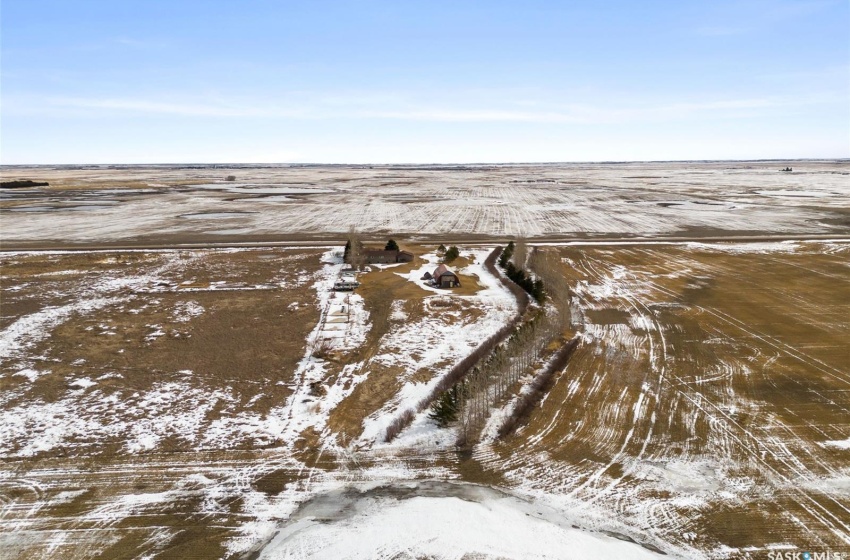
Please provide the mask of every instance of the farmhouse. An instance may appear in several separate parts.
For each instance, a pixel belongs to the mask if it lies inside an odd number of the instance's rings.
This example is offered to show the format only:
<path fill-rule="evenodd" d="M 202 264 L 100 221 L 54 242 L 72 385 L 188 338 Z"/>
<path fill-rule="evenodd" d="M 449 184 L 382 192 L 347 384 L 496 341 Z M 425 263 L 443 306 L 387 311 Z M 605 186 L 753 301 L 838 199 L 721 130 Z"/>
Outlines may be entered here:
<path fill-rule="evenodd" d="M 459 278 L 456 274 L 448 269 L 444 264 L 440 264 L 431 275 L 434 285 L 440 288 L 451 288 L 460 286 Z"/>
<path fill-rule="evenodd" d="M 415 256 L 412 253 L 401 250 L 366 250 L 364 253 L 365 262 L 368 264 L 383 264 L 404 263 L 411 262 Z"/>

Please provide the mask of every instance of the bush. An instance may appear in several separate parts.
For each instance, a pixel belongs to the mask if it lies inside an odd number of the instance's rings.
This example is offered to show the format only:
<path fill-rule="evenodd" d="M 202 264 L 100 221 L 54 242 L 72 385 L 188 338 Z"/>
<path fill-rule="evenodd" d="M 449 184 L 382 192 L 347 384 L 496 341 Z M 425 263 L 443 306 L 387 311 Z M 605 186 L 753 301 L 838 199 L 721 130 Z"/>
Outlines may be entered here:
<path fill-rule="evenodd" d="M 333 342 L 328 339 L 323 339 L 316 344 L 312 353 L 312 357 L 319 359 L 327 359 L 332 357 L 333 351 Z"/>
<path fill-rule="evenodd" d="M 530 292 L 537 302 L 541 303 L 545 300 L 546 294 L 544 288 L 542 279 L 537 279 L 533 281 L 533 286 Z"/>
<path fill-rule="evenodd" d="M 318 397 L 326 395 L 327 391 L 326 387 L 319 381 L 314 381 L 309 384 L 310 389 L 309 393 L 311 396 Z"/>
<path fill-rule="evenodd" d="M 510 241 L 504 250 L 503 250 L 499 259 L 499 266 L 504 269 L 510 264 L 510 260 L 513 255 L 514 250 L 515 246 L 513 241 Z"/>
<path fill-rule="evenodd" d="M 388 443 L 392 441 L 399 433 L 413 421 L 415 414 L 413 410 L 408 409 L 390 423 L 386 431 L 384 441 Z"/>

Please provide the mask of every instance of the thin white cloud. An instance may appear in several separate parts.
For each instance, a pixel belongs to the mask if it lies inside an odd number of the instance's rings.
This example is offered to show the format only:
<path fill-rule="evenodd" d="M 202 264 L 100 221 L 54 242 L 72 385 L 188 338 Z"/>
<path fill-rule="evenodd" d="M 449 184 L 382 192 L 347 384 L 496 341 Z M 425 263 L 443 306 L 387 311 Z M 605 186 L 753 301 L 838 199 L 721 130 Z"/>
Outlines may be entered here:
<path fill-rule="evenodd" d="M 180 103 L 128 98 L 51 98 L 47 103 L 54 108 L 91 109 L 91 110 L 174 115 L 190 117 L 204 116 L 211 117 L 241 117 L 262 116 L 295 117 L 304 116 L 302 112 L 294 110 L 285 111 L 275 108 L 250 105 L 213 104 L 199 103 Z"/>
<path fill-rule="evenodd" d="M 263 100 L 229 99 L 211 102 L 208 98 L 178 101 L 134 98 L 56 97 L 38 100 L 32 97 L 8 99 L 3 112 L 9 114 L 92 117 L 122 115 L 164 115 L 191 118 L 255 118 L 312 120 L 331 119 L 372 119 L 468 123 L 544 123 L 611 124 L 655 120 L 678 120 L 704 117 L 717 118 L 746 118 L 762 115 L 775 109 L 834 102 L 833 98 L 826 94 L 815 97 L 760 97 L 681 102 L 631 104 L 611 102 L 606 104 L 574 103 L 567 104 L 535 103 L 533 109 L 510 100 L 499 107 L 497 102 L 479 102 L 480 107 L 469 107 L 471 100 L 445 102 L 442 106 L 420 103 L 397 96 L 376 94 L 372 97 L 353 95 L 349 104 L 344 103 L 345 95 L 338 94 L 328 103 L 320 96 L 301 95 L 297 100 L 274 102 Z M 504 108 L 519 106 L 523 109 Z"/>

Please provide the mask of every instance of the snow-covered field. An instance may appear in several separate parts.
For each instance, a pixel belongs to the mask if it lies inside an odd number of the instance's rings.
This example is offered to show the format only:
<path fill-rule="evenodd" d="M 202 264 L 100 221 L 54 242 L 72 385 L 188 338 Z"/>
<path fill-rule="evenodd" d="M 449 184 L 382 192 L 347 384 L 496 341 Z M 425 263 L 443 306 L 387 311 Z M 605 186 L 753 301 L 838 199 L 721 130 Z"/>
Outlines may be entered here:
<path fill-rule="evenodd" d="M 736 232 L 765 233 L 848 233 L 845 210 L 850 204 L 850 169 L 846 161 L 792 161 L 793 174 L 778 171 L 786 165 L 779 162 L 580 164 L 521 166 L 474 166 L 461 168 L 353 167 L 277 167 L 234 170 L 238 184 L 224 182 L 225 170 L 149 167 L 68 169 L 44 167 L 4 169 L 4 176 L 24 176 L 50 181 L 50 189 L 1 193 L 3 243 L 57 240 L 64 242 L 101 242 L 135 238 L 196 240 L 277 235 L 295 237 L 346 232 L 353 225 L 365 232 L 385 232 L 416 237 L 477 235 L 541 237 L 571 235 L 650 235 Z"/>

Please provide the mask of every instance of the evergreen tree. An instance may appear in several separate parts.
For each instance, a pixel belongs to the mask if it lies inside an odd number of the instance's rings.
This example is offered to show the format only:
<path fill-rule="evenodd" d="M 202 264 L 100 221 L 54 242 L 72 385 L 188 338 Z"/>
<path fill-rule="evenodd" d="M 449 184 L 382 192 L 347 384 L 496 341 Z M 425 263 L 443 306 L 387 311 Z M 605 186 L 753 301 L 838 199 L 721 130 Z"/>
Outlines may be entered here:
<path fill-rule="evenodd" d="M 514 249 L 514 243 L 512 240 L 506 247 L 503 251 L 499 259 L 499 266 L 504 269 L 506 268 L 510 260 L 513 255 Z"/>
<path fill-rule="evenodd" d="M 447 249 L 446 249 L 445 245 L 441 244 L 438 248 L 437 251 L 440 253 L 445 253 Z"/>
<path fill-rule="evenodd" d="M 532 295 L 538 303 L 543 303 L 546 297 L 543 281 L 539 279 L 534 280 L 532 289 L 531 293 Z"/>
<path fill-rule="evenodd" d="M 546 296 L 542 280 L 534 278 L 523 270 L 520 265 L 511 260 L 516 247 L 512 240 L 503 251 L 499 259 L 499 265 L 505 271 L 505 275 L 524 290 L 535 298 L 538 303 L 542 303 Z"/>
<path fill-rule="evenodd" d="M 392 239 L 390 239 L 387 243 L 385 247 L 385 250 L 390 251 L 398 251 L 399 247 L 397 243 Z"/>
<path fill-rule="evenodd" d="M 446 252 L 444 258 L 444 262 L 449 263 L 459 257 L 459 249 L 455 246 L 451 246 Z"/>
<path fill-rule="evenodd" d="M 345 245 L 343 258 L 344 262 L 348 263 L 349 261 L 349 257 L 351 249 L 351 242 L 352 241 L 348 240 Z"/>
<path fill-rule="evenodd" d="M 432 404 L 429 418 L 436 421 L 440 427 L 446 427 L 448 424 L 457 420 L 460 402 L 460 390 L 458 383 L 450 389 L 446 391 Z"/>

